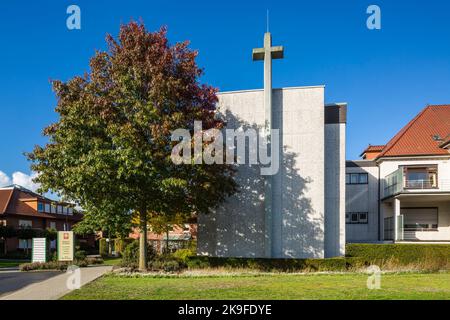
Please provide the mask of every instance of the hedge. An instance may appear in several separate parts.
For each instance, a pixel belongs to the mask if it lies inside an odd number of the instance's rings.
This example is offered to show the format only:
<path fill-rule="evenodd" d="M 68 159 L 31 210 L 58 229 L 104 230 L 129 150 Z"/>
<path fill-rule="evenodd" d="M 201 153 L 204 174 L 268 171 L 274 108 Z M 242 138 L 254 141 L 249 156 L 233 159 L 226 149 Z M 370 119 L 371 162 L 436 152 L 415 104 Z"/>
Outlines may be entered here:
<path fill-rule="evenodd" d="M 107 257 L 109 255 L 107 243 L 105 238 L 101 238 L 99 241 L 99 254 L 103 257 Z"/>
<path fill-rule="evenodd" d="M 355 268 L 359 268 L 365 265 L 365 261 L 362 259 L 353 257 L 351 258 L 340 257 L 336 258 L 318 259 L 276 259 L 254 258 L 231 258 L 209 257 L 201 257 L 197 256 L 188 258 L 186 264 L 191 269 L 212 268 L 216 268 L 220 267 L 230 269 L 242 268 L 263 271 L 286 271 L 290 272 L 301 271 L 344 271 Z"/>
<path fill-rule="evenodd" d="M 374 263 L 391 259 L 396 259 L 401 264 L 416 263 L 426 261 L 450 261 L 450 245 L 444 244 L 346 244 L 346 257 L 358 257 L 368 262 Z"/>
<path fill-rule="evenodd" d="M 224 268 L 233 269 L 237 268 L 252 269 L 263 271 L 343 271 L 361 268 L 373 264 L 378 264 L 385 267 L 384 262 L 390 262 L 392 267 L 417 263 L 425 269 L 437 269 L 442 268 L 446 269 L 450 264 L 450 245 L 442 244 L 346 244 L 346 257 L 319 259 L 275 259 L 253 258 L 226 258 L 201 256 L 189 257 L 186 262 L 189 268 L 193 269 L 204 268 Z"/>

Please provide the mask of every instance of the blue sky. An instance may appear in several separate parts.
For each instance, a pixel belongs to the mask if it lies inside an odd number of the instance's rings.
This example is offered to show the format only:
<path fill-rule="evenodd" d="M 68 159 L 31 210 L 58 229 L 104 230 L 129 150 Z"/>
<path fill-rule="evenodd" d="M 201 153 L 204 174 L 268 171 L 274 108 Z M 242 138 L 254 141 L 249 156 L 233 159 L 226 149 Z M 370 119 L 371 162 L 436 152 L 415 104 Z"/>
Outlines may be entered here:
<path fill-rule="evenodd" d="M 266 9 L 270 9 L 270 27 L 274 45 L 284 45 L 285 59 L 274 62 L 274 87 L 326 84 L 326 102 L 348 102 L 347 159 L 355 159 L 368 143 L 382 145 L 427 104 L 450 103 L 450 26 L 448 22 L 450 2 L 443 0 L 411 1 L 376 1 L 354 0 L 330 1 L 242 1 L 191 1 L 179 4 L 173 1 L 100 1 L 71 0 L 43 1 L 32 2 L 4 1 L 0 4 L 1 49 L 0 54 L 0 119 L 3 136 L 0 140 L 0 179 L 11 179 L 14 172 L 30 173 L 29 165 L 22 153 L 45 141 L 41 134 L 44 127 L 57 119 L 54 112 L 55 100 L 49 82 L 50 78 L 66 80 L 87 70 L 89 57 L 93 55 L 95 49 L 105 49 L 105 33 L 117 34 L 120 23 L 142 18 L 149 30 L 156 30 L 162 25 L 168 25 L 168 36 L 172 42 L 190 39 L 191 47 L 199 50 L 198 64 L 206 70 L 202 79 L 224 91 L 262 87 L 262 65 L 251 61 L 251 49 L 261 46 L 265 29 Z M 372 3 L 381 7 L 382 30 L 367 30 L 366 25 L 366 9 Z M 67 30 L 66 25 L 66 9 L 71 3 L 81 7 L 81 30 Z"/>

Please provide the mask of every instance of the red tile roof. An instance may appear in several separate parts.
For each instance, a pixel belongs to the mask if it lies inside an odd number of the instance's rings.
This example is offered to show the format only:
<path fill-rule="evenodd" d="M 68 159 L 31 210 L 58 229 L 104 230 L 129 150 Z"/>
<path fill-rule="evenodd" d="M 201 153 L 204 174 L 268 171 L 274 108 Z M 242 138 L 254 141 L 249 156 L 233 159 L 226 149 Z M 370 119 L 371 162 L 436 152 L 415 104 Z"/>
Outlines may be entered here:
<path fill-rule="evenodd" d="M 0 190 L 0 214 L 3 214 L 6 210 L 10 201 L 12 195 L 14 190 L 12 189 L 3 189 L 5 190 Z"/>
<path fill-rule="evenodd" d="M 362 152 L 360 156 L 364 155 L 365 153 L 372 152 L 380 152 L 384 149 L 385 145 L 372 145 L 368 144 L 370 145 Z"/>
<path fill-rule="evenodd" d="M 431 105 L 426 107 L 413 119 L 404 127 L 388 142 L 383 150 L 378 156 L 378 158 L 382 157 L 395 156 L 422 155 L 449 155 L 449 151 L 440 147 L 442 140 L 450 134 L 450 105 Z"/>

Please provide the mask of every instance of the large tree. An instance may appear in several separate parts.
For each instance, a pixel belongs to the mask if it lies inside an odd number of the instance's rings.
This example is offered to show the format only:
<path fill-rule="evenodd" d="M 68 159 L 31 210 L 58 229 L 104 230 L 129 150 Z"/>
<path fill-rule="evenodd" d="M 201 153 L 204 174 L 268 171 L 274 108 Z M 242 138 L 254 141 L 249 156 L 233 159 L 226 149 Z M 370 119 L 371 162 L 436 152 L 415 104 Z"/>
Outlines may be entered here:
<path fill-rule="evenodd" d="M 58 121 L 43 130 L 49 141 L 44 147 L 38 146 L 28 156 L 32 162 L 32 169 L 40 173 L 36 181 L 41 184 L 41 192 L 52 190 L 65 198 L 74 200 L 84 207 L 101 209 L 107 201 L 118 209 L 110 214 L 127 214 L 137 212 L 140 218 L 140 269 L 146 269 L 147 225 L 148 213 L 172 216 L 179 214 L 206 213 L 236 191 L 232 167 L 224 164 L 209 165 L 203 164 L 175 165 L 170 158 L 172 147 L 179 142 L 170 141 L 174 129 L 183 128 L 193 132 L 194 120 L 202 121 L 203 129 L 222 129 L 223 123 L 215 116 L 216 88 L 198 82 L 202 72 L 195 61 L 198 52 L 188 49 L 188 41 L 169 45 L 165 27 L 156 32 L 148 32 L 142 23 L 133 22 L 121 26 L 117 39 L 107 35 L 108 51 L 98 52 L 90 59 L 90 71 L 84 75 L 75 77 L 67 82 L 53 81 L 53 88 L 56 93 Z"/>

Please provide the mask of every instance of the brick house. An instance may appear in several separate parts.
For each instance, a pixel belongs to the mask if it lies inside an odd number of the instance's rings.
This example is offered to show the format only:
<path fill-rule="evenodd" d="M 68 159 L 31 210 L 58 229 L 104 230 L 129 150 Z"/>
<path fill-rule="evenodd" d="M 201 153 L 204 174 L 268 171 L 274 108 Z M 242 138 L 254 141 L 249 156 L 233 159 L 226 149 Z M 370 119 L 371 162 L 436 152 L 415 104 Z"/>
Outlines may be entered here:
<path fill-rule="evenodd" d="M 71 204 L 54 201 L 27 189 L 17 185 L 8 186 L 0 188 L 0 225 L 10 226 L 16 229 L 21 228 L 30 228 L 40 230 L 44 230 L 50 228 L 60 231 L 66 231 L 71 230 L 74 224 L 82 219 L 82 214 L 76 212 Z M 10 252 L 25 250 L 31 248 L 31 239 L 21 239 L 15 238 L 0 239 L 0 254 L 4 254 Z M 56 243 L 50 244 L 54 247 Z"/>
<path fill-rule="evenodd" d="M 152 231 L 150 224 L 148 227 L 147 238 L 148 242 L 152 245 L 157 252 L 162 253 L 164 250 L 168 241 L 170 249 L 174 249 L 186 247 L 192 241 L 197 240 L 197 218 L 193 218 L 181 225 L 174 225 L 168 233 L 158 234 Z M 129 236 L 130 238 L 139 239 L 139 228 L 134 228 Z"/>

